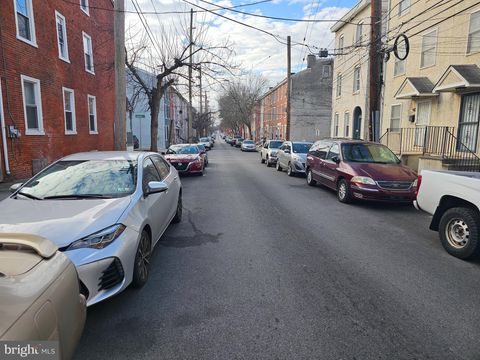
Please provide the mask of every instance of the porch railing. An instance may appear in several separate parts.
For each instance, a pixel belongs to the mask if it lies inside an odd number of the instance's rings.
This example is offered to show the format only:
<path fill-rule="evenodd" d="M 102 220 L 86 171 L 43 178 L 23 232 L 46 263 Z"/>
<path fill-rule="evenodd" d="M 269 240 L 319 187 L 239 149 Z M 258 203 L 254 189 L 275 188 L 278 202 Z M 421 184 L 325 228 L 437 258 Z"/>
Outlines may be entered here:
<path fill-rule="evenodd" d="M 426 126 L 422 127 L 418 127 L 412 128 L 388 129 L 381 137 L 379 141 L 390 148 L 391 150 L 400 155 L 426 155 L 441 158 L 443 163 L 453 170 L 480 171 L 480 157 L 477 156 L 474 149 L 471 149 L 456 137 L 454 127 Z"/>

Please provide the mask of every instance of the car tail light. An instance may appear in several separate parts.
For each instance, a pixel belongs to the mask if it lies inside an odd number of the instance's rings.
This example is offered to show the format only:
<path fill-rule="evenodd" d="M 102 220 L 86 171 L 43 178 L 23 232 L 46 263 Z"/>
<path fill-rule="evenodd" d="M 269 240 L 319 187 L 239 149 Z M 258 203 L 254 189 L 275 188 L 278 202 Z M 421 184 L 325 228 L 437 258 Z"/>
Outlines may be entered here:
<path fill-rule="evenodd" d="M 422 176 L 420 175 L 418 175 L 418 178 L 414 181 L 413 186 L 415 187 L 415 191 L 416 195 L 418 195 L 422 181 Z"/>

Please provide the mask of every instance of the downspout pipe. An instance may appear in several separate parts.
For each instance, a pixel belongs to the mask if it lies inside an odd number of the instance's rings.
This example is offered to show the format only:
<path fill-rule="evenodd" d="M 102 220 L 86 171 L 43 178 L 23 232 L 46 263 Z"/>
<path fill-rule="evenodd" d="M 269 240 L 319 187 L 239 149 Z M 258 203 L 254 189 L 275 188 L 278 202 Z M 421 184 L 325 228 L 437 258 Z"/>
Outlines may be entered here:
<path fill-rule="evenodd" d="M 6 127 L 3 109 L 3 99 L 1 83 L 0 81 L 0 123 L 2 135 L 2 141 L 4 158 L 5 166 L 5 171 L 7 175 L 11 175 L 8 156 L 8 150 L 6 136 Z"/>

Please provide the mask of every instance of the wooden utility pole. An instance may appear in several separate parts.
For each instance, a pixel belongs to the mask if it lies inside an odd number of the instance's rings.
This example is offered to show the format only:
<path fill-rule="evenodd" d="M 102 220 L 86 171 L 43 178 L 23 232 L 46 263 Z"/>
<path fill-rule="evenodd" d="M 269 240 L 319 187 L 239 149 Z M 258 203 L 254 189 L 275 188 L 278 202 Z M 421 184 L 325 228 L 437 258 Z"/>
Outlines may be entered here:
<path fill-rule="evenodd" d="M 193 142 L 193 120 L 192 97 L 192 63 L 193 41 L 193 8 L 191 8 L 190 13 L 190 26 L 189 41 L 190 45 L 189 54 L 189 61 L 188 76 L 189 96 L 188 119 L 188 142 L 191 143 Z"/>
<path fill-rule="evenodd" d="M 368 132 L 368 140 L 375 140 L 375 127 L 378 123 L 380 108 L 381 77 L 381 63 L 382 59 L 381 52 L 381 16 L 382 10 L 381 6 L 382 0 L 371 0 L 370 7 L 371 5 L 370 38 L 369 61 L 369 109 Z"/>
<path fill-rule="evenodd" d="M 114 3 L 114 39 L 115 57 L 114 61 L 115 75 L 115 100 L 114 123 L 114 146 L 115 150 L 126 150 L 126 85 L 125 62 L 125 0 L 116 0 Z"/>
<path fill-rule="evenodd" d="M 286 89 L 287 94 L 286 117 L 286 133 L 285 138 L 286 140 L 290 140 L 290 132 L 291 120 L 290 116 L 291 108 L 291 98 L 290 94 L 291 90 L 290 88 L 291 78 L 291 38 L 289 35 L 287 38 L 287 91 Z"/>
<path fill-rule="evenodd" d="M 203 112 L 203 108 L 202 95 L 203 95 L 202 90 L 202 71 L 200 66 L 199 69 L 199 81 L 200 99 L 200 104 L 199 108 L 200 112 L 200 116 L 202 116 Z"/>

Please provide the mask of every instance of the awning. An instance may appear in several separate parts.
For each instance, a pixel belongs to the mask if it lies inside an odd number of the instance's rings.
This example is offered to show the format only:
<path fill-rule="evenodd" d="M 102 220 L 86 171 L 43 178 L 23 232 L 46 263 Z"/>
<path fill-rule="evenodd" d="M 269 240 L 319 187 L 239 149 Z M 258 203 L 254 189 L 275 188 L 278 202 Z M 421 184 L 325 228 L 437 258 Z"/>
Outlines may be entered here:
<path fill-rule="evenodd" d="M 480 69 L 477 65 L 471 64 L 469 65 L 450 65 L 435 85 L 433 90 L 435 93 L 444 92 L 452 92 L 468 90 L 480 90 Z"/>
<path fill-rule="evenodd" d="M 438 94 L 433 93 L 434 84 L 426 77 L 407 77 L 397 91 L 395 95 L 395 99 L 410 99 L 430 97 L 438 96 Z"/>

